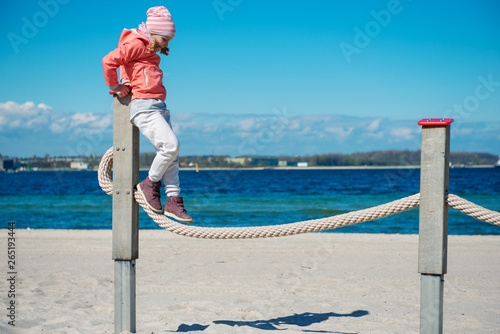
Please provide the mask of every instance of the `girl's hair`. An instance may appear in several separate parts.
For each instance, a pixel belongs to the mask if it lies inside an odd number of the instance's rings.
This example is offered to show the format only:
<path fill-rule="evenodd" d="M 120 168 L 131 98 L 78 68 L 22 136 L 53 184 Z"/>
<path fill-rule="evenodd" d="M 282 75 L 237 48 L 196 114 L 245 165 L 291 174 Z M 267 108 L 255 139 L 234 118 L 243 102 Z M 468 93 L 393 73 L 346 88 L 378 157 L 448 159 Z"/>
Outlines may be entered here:
<path fill-rule="evenodd" d="M 146 46 L 147 51 L 151 53 L 155 53 L 156 45 L 156 44 L 155 40 L 153 40 L 147 45 Z"/>
<path fill-rule="evenodd" d="M 151 53 L 155 53 L 157 51 L 155 51 L 157 44 L 156 46 L 156 41 L 153 39 L 146 47 L 147 51 Z M 162 48 L 160 51 L 161 54 L 168 56 L 168 48 Z"/>

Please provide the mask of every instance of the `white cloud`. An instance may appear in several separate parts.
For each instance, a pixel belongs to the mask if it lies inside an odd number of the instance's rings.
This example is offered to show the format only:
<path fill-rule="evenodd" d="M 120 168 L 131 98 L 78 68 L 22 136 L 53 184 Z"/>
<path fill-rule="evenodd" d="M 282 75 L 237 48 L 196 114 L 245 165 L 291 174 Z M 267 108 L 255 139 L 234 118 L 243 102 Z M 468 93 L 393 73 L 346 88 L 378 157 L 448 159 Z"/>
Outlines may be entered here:
<path fill-rule="evenodd" d="M 386 134 L 385 132 L 381 131 L 379 132 L 370 132 L 366 133 L 366 137 L 371 137 L 376 139 L 380 139 L 384 137 Z"/>
<path fill-rule="evenodd" d="M 15 129 L 20 127 L 21 125 L 21 121 L 19 120 L 14 120 L 8 124 L 7 125 L 9 129 Z"/>
<path fill-rule="evenodd" d="M 0 131 L 15 130 L 29 130 L 37 132 L 42 132 L 48 129 L 51 133 L 58 134 L 66 132 L 83 131 L 92 131 L 105 129 L 112 125 L 112 115 L 101 115 L 90 113 L 76 113 L 70 115 L 55 111 L 52 107 L 42 103 L 36 104 L 30 101 L 20 104 L 10 101 L 4 103 L 0 103 Z"/>
<path fill-rule="evenodd" d="M 70 117 L 71 121 L 69 125 L 72 127 L 77 127 L 81 125 L 88 124 L 94 122 L 97 118 L 97 116 L 92 114 L 93 113 L 75 113 Z"/>
<path fill-rule="evenodd" d="M 241 131 L 250 131 L 255 125 L 255 118 L 247 118 L 239 122 L 239 127 Z"/>
<path fill-rule="evenodd" d="M 295 119 L 289 121 L 288 130 L 293 131 L 299 130 L 300 126 L 300 124 L 299 120 Z"/>
<path fill-rule="evenodd" d="M 19 155 L 44 154 L 48 153 L 60 155 L 89 155 L 103 150 L 102 145 L 112 146 L 112 114 L 102 115 L 91 113 L 79 113 L 69 114 L 56 111 L 50 106 L 43 103 L 36 104 L 30 101 L 20 104 L 11 101 L 0 104 L 0 153 L 10 155 Z"/>
<path fill-rule="evenodd" d="M 374 132 L 378 130 L 380 126 L 380 122 L 382 121 L 382 118 L 379 118 L 373 121 L 367 126 L 367 130 L 371 132 Z"/>
<path fill-rule="evenodd" d="M 43 103 L 39 103 L 41 104 L 38 104 L 38 108 L 45 110 L 51 109 L 53 108 Z"/>
<path fill-rule="evenodd" d="M 57 134 L 63 133 L 65 130 L 64 126 L 60 124 L 55 122 L 56 123 L 52 123 L 49 127 L 52 133 Z"/>
<path fill-rule="evenodd" d="M 390 133 L 396 142 L 398 141 L 407 140 L 411 140 L 415 139 L 414 132 L 414 130 L 410 128 L 404 127 L 399 127 L 391 130 Z"/>
<path fill-rule="evenodd" d="M 336 137 L 336 139 L 340 141 L 344 141 L 347 138 L 353 133 L 354 127 L 342 128 L 344 127 L 325 127 L 324 130 L 326 132 L 332 134 Z"/>
<path fill-rule="evenodd" d="M 181 155 L 200 154 L 227 154 L 232 155 L 255 154 L 264 155 L 334 153 L 345 153 L 391 149 L 419 150 L 421 128 L 413 121 L 406 121 L 367 117 L 363 118 L 344 115 L 308 115 L 304 113 L 297 115 L 289 114 L 284 107 L 283 111 L 274 111 L 267 114 L 234 114 L 172 113 L 171 118 L 172 124 L 181 144 Z M 18 150 L 27 147 L 33 148 L 35 154 L 60 154 L 64 155 L 102 153 L 112 145 L 112 113 L 103 115 L 92 113 L 62 113 L 45 104 L 5 102 L 0 104 L 0 153 L 5 154 L 13 143 L 18 144 Z M 458 126 L 452 127 L 452 149 L 457 150 L 475 150 L 475 147 L 483 147 L 484 151 L 499 154 L 500 138 L 498 123 L 468 123 Z M 142 151 L 153 151 L 152 146 L 147 139 L 141 138 Z"/>
<path fill-rule="evenodd" d="M 174 125 L 182 129 L 181 133 L 177 132 L 184 154 L 203 154 L 210 153 L 236 155 L 247 154 L 308 154 L 332 152 L 343 152 L 343 153 L 392 149 L 403 149 L 418 150 L 420 146 L 421 127 L 413 120 L 406 121 L 377 118 L 362 118 L 343 115 L 288 115 L 281 117 L 271 114 L 240 115 L 214 114 L 191 114 L 188 121 L 183 115 L 173 114 Z M 498 142 L 492 143 L 493 139 L 497 140 L 498 132 L 486 124 L 477 124 L 470 126 L 474 131 L 456 129 L 460 135 L 461 140 L 456 142 L 452 147 L 456 150 L 473 150 L 472 146 L 465 142 L 466 137 L 469 141 L 482 141 L 483 139 L 477 135 L 478 131 L 490 134 L 485 147 L 493 147 L 500 146 Z M 214 151 L 218 147 L 223 151 Z M 485 148 L 488 152 L 494 150 Z M 211 131 L 216 127 L 217 131 Z"/>

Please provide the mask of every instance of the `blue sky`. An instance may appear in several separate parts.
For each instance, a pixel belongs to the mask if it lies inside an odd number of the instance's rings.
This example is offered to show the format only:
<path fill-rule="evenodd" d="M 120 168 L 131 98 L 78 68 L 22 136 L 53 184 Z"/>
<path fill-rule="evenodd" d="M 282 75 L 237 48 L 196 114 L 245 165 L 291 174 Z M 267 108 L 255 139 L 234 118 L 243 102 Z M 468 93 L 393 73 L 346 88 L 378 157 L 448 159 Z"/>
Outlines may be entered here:
<path fill-rule="evenodd" d="M 168 57 L 162 57 L 161 65 L 174 127 L 181 143 L 181 155 L 201 154 L 258 155 L 344 153 L 389 149 L 420 149 L 420 129 L 416 121 L 429 117 L 453 117 L 451 151 L 477 151 L 500 154 L 500 5 L 497 1 L 342 1 L 312 0 L 306 1 L 216 0 L 126 1 L 28 0 L 0 3 L 0 23 L 2 30 L 0 53 L 0 154 L 12 156 L 94 154 L 103 154 L 112 144 L 112 100 L 103 81 L 101 59 L 116 47 L 122 28 L 135 28 L 146 19 L 147 8 L 164 4 L 171 12 L 178 31 Z M 142 136 L 141 151 L 153 151 L 151 144 Z"/>

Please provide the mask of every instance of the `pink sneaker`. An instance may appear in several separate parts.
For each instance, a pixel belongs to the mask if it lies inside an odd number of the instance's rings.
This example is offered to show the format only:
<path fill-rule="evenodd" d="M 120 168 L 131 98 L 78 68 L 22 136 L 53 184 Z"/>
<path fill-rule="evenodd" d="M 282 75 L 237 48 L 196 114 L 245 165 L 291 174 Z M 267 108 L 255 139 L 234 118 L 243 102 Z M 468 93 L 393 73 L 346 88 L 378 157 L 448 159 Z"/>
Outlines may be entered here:
<path fill-rule="evenodd" d="M 188 223 L 193 223 L 193 218 L 187 214 L 186 210 L 184 206 L 183 199 L 181 196 L 172 196 L 167 198 L 167 202 L 164 211 L 164 215 L 175 219 L 181 222 Z"/>
<path fill-rule="evenodd" d="M 148 175 L 137 187 L 138 192 L 141 194 L 147 203 L 150 209 L 157 213 L 161 213 L 162 207 L 160 199 L 161 195 L 160 193 L 161 181 L 153 182 L 149 179 Z"/>

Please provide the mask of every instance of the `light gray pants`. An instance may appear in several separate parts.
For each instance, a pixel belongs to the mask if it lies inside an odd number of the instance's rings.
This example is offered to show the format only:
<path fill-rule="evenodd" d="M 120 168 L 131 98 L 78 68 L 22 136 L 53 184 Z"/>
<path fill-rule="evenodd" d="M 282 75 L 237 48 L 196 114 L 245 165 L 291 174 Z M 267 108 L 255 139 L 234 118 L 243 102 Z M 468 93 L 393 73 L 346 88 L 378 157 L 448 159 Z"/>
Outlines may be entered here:
<path fill-rule="evenodd" d="M 134 115 L 131 121 L 133 125 L 139 128 L 140 132 L 147 138 L 148 138 L 155 148 L 156 154 L 149 171 L 149 177 L 152 182 L 157 182 L 161 179 L 165 186 L 165 193 L 169 196 L 178 196 L 180 192 L 179 174 L 179 162 L 178 158 L 179 148 L 179 142 L 172 129 L 170 121 L 170 111 L 166 110 L 150 110 L 140 112 Z"/>

